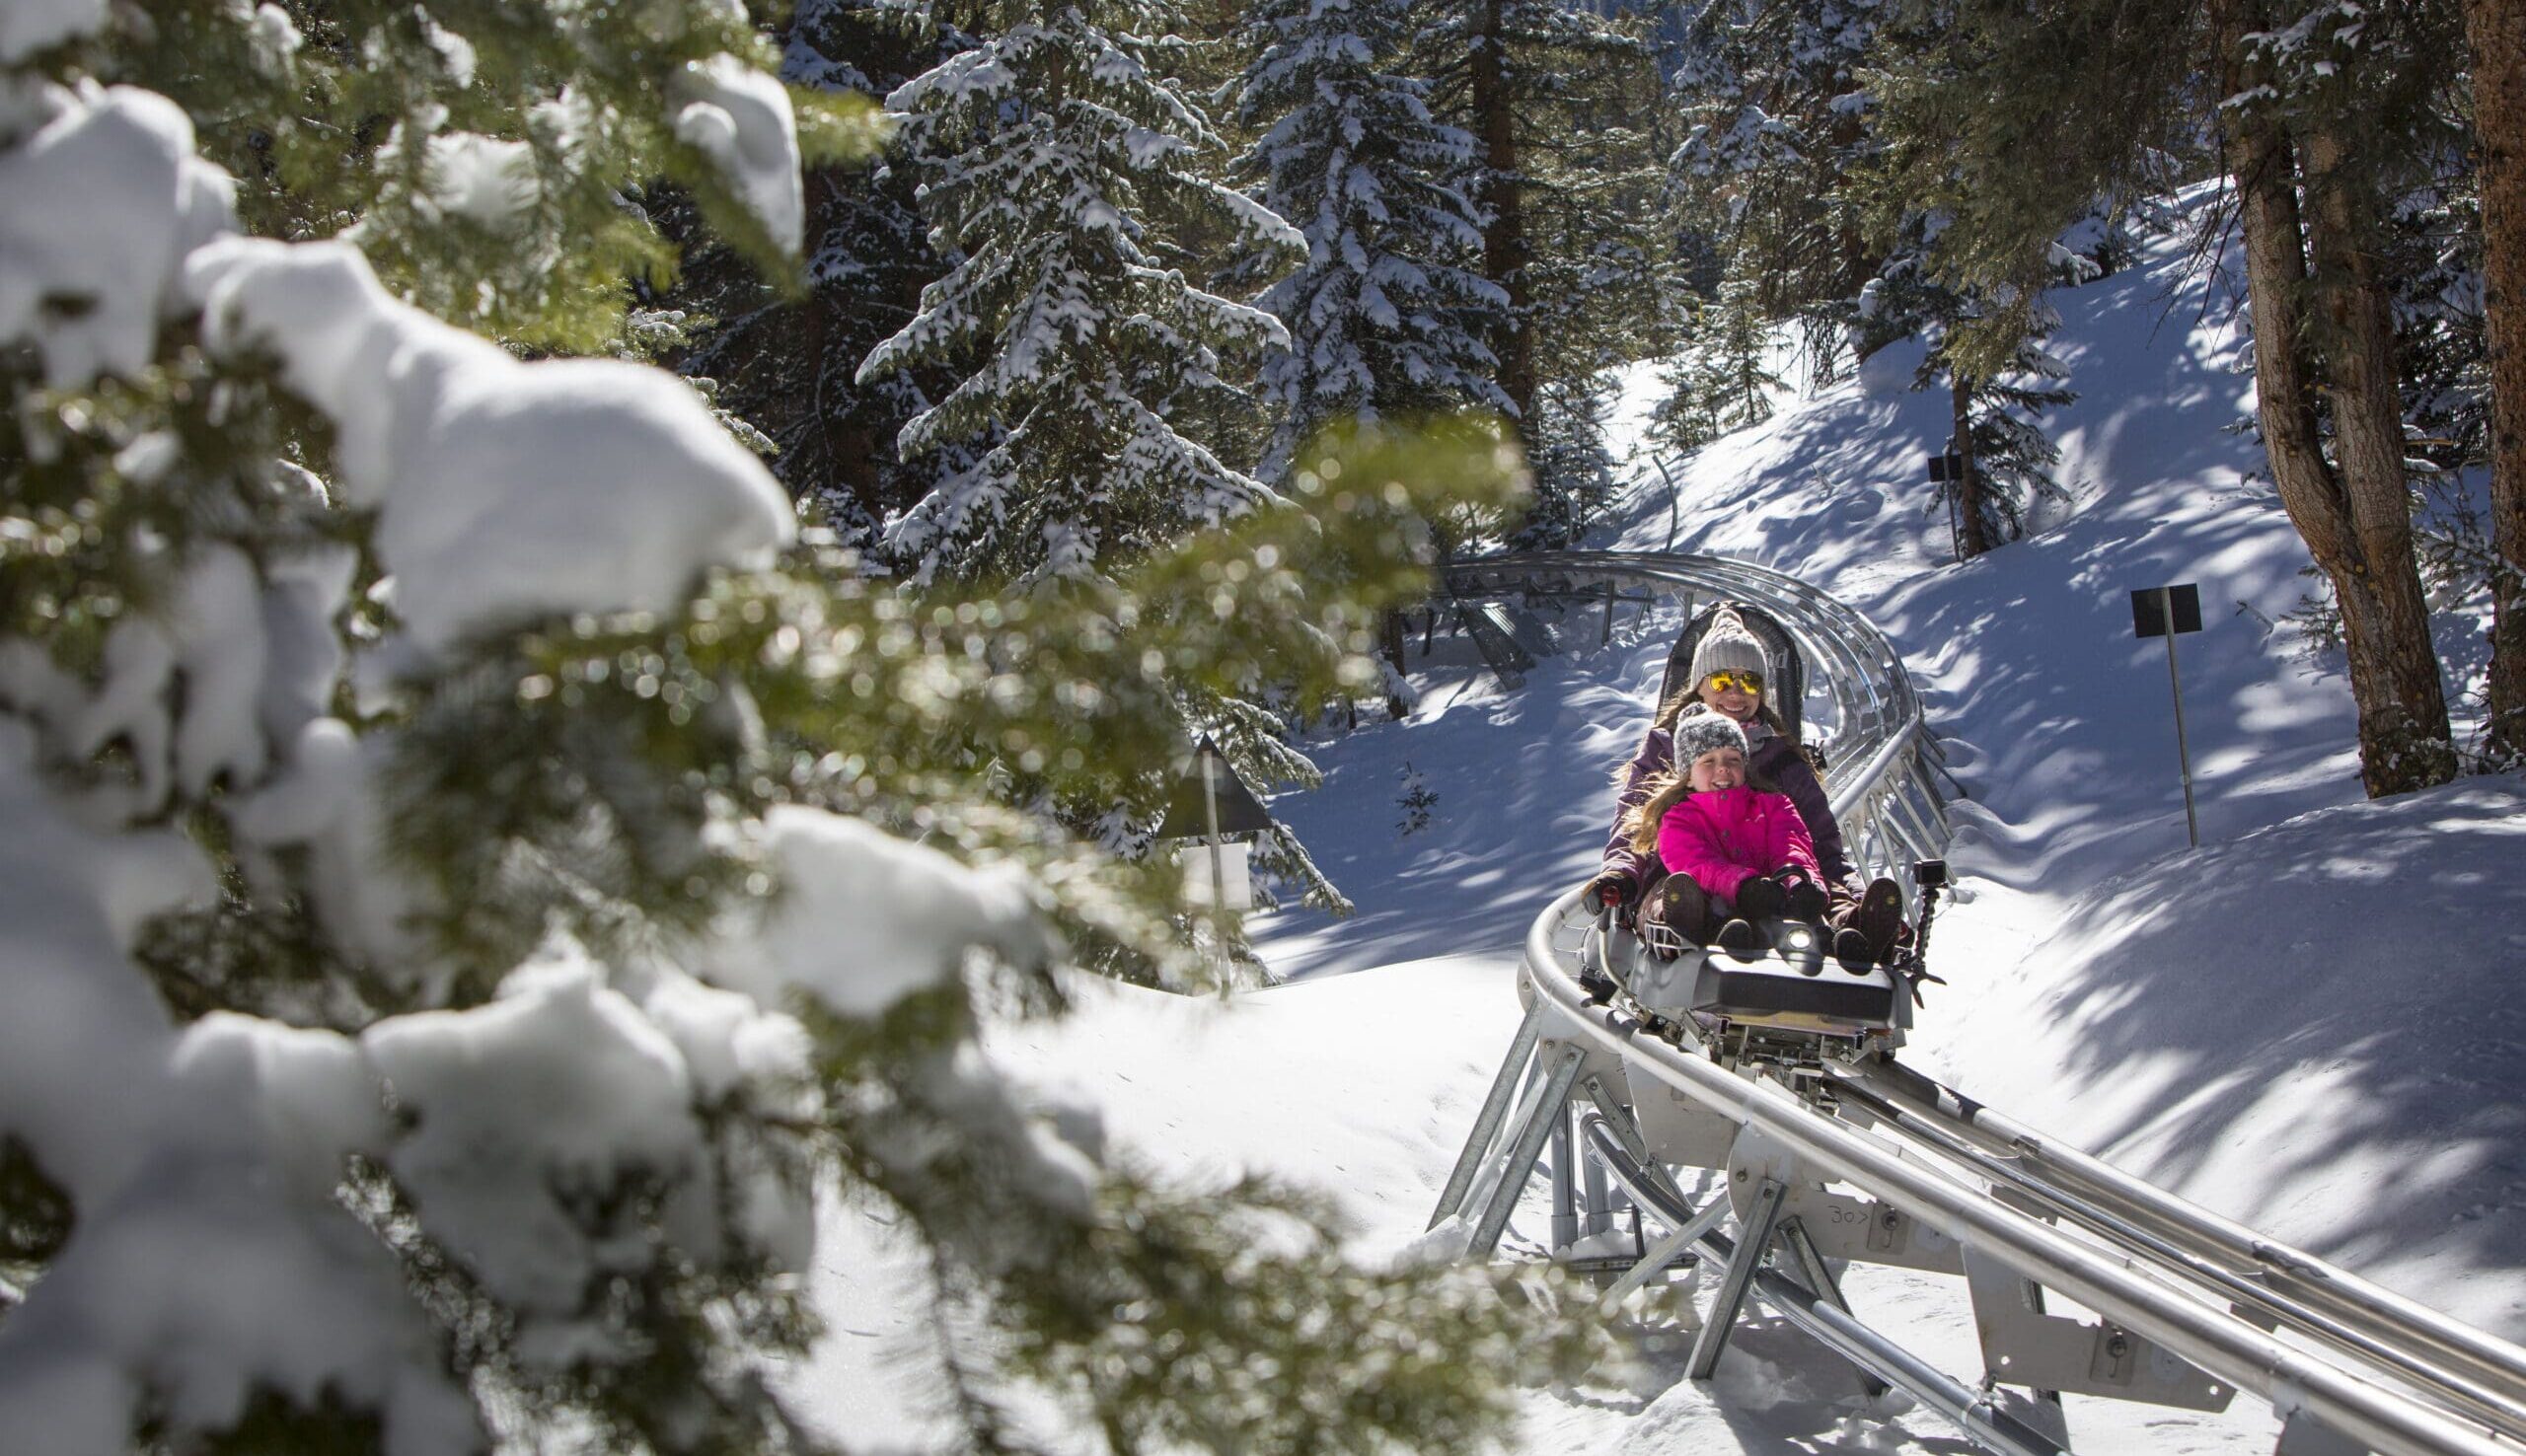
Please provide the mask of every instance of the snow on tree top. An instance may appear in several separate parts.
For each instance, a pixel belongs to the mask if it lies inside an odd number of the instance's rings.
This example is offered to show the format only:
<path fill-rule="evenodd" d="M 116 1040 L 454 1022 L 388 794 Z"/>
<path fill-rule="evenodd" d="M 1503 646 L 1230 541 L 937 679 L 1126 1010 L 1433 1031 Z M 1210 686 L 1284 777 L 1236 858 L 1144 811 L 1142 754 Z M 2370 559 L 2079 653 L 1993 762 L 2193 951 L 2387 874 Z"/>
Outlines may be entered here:
<path fill-rule="evenodd" d="M 804 199 L 793 112 L 787 93 L 777 78 L 757 70 L 739 58 L 725 53 L 686 65 L 673 87 L 675 135 L 709 157 L 784 255 L 797 256 L 803 249 Z"/>
<path fill-rule="evenodd" d="M 231 224 L 235 188 L 224 173 L 193 158 L 193 129 L 187 115 L 165 98 L 130 88 L 90 86 L 75 91 L 53 85 L 0 93 L 0 133 L 31 131 L 20 144 L 0 152 L 0 339 L 32 338 L 41 354 L 47 383 L 56 388 L 81 387 L 102 372 L 136 374 L 147 362 L 185 252 Z"/>
<path fill-rule="evenodd" d="M 415 645 L 432 652 L 481 627 L 533 615 L 663 610 L 682 604 L 705 568 L 759 564 L 795 534 L 792 506 L 763 466 L 729 436 L 686 384 L 652 369 L 610 361 L 568 360 L 520 364 L 496 346 L 389 298 L 354 249 L 229 238 L 197 251 L 186 268 L 186 285 L 203 308 L 205 340 L 218 351 L 267 347 L 279 355 L 285 378 L 337 425 L 345 500 L 381 509 L 377 548 L 396 580 L 396 606 Z"/>

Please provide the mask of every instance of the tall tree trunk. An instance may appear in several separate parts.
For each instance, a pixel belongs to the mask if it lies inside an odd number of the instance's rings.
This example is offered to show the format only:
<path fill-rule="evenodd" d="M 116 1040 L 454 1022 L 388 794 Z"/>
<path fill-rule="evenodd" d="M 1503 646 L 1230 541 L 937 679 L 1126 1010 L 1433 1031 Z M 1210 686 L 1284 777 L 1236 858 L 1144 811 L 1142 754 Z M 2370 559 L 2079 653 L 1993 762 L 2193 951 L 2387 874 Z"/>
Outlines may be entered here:
<path fill-rule="evenodd" d="M 1958 558 L 1971 559 L 1990 550 L 1993 546 L 1987 524 L 1981 479 L 1973 446 L 1970 422 L 1973 393 L 1972 384 L 1950 364 L 1954 450 L 1960 466 L 1952 482 L 1959 513 Z"/>
<path fill-rule="evenodd" d="M 2373 615 L 2385 687 L 2412 761 L 2389 793 L 2447 780 L 2456 770 L 2442 678 L 2413 546 L 2412 507 L 2389 285 L 2378 275 L 2372 244 L 2385 210 L 2373 187 L 2348 167 L 2345 142 L 2330 125 L 2310 125 L 2304 143 L 2307 190 L 2313 204 L 2306 214 L 2317 310 L 2324 323 L 2314 335 L 2331 392 L 2337 465 L 2365 571 L 2359 575 L 2365 610 Z"/>
<path fill-rule="evenodd" d="M 1499 385 L 1517 410 L 1520 435 L 1531 447 L 1536 385 L 1527 274 L 1530 253 L 1523 216 L 1523 190 L 1515 130 L 1515 102 L 1508 79 L 1505 15 L 1502 0 L 1484 0 L 1470 67 L 1470 99 L 1485 171 L 1483 205 L 1491 216 L 1483 231 L 1484 274 L 1508 294 L 1508 315 L 1498 337 Z"/>
<path fill-rule="evenodd" d="M 2445 706 L 2411 542 L 2391 355 L 2371 357 L 2384 300 L 2362 285 L 2350 223 L 2356 199 L 2334 171 L 2316 186 L 2314 207 L 2300 209 L 2297 146 L 2276 120 L 2260 107 L 2227 107 L 2221 112 L 2230 170 L 2240 198 L 2254 334 L 2259 419 L 2282 505 L 2336 591 L 2342 619 L 2352 693 L 2358 712 L 2363 784 L 2372 797 L 2407 791 L 2450 778 L 2454 769 Z M 2236 97 L 2266 80 L 2244 62 L 2243 36 L 2260 25 L 2247 0 L 2224 0 L 2217 32 L 2224 95 Z M 2318 389 L 2331 391 L 2342 469 L 2326 458 L 2316 406 Z M 2309 306 L 2319 306 L 2330 350 L 2320 347 L 2309 327 Z M 2310 255 L 2331 272 L 2320 295 L 2310 271 Z"/>
<path fill-rule="evenodd" d="M 2491 401 L 2490 436 L 2493 614 L 2487 751 L 2502 762 L 2526 761 L 2526 9 L 2512 0 L 2468 0 L 2466 10 L 2478 149 L 2486 281 L 2486 315 Z"/>

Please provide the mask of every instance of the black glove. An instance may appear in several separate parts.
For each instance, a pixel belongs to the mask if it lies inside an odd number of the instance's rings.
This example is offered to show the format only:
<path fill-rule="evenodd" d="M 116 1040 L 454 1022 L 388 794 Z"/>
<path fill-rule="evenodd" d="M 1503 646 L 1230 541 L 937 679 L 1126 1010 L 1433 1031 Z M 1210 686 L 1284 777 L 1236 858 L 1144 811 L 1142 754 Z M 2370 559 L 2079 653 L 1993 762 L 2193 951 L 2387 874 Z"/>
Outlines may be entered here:
<path fill-rule="evenodd" d="M 1635 877 L 1626 871 L 1606 869 L 1590 881 L 1587 888 L 1588 897 L 1599 905 L 1618 908 L 1630 902 L 1637 893 L 1638 887 Z"/>
<path fill-rule="evenodd" d="M 1806 921 L 1820 921 L 1827 910 L 1828 898 L 1823 887 L 1803 867 L 1791 866 L 1775 872 L 1769 877 L 1782 887 L 1784 912 L 1789 918 Z"/>

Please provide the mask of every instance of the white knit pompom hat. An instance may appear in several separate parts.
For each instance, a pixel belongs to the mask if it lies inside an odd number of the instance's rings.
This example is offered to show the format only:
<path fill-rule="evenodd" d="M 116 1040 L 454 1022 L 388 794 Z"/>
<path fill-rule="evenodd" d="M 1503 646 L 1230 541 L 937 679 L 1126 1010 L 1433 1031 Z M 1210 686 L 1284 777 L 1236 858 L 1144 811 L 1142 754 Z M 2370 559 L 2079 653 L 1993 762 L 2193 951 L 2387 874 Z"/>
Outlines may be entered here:
<path fill-rule="evenodd" d="M 1728 669 L 1751 671 L 1761 675 L 1767 683 L 1771 676 L 1767 654 L 1761 644 L 1748 630 L 1742 619 L 1733 610 L 1722 608 L 1716 612 L 1695 649 L 1691 663 L 1692 683 L 1697 690 L 1713 672 Z"/>

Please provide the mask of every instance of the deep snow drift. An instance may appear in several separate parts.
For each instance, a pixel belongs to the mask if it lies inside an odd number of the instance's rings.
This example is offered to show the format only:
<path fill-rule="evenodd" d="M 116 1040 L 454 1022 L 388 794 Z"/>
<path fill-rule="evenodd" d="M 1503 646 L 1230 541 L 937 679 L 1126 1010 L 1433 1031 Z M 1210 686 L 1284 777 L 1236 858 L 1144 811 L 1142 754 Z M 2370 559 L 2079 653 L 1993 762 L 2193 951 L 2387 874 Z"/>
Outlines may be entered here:
<path fill-rule="evenodd" d="M 2526 1226 L 2512 1215 L 2526 1176 L 2526 891 L 2512 871 L 2526 842 L 2526 783 L 2482 777 L 2378 805 L 2359 796 L 2349 699 L 2337 664 L 2309 663 L 2282 619 L 2303 593 L 2306 555 L 2235 423 L 2252 407 L 2223 283 L 2185 275 L 2181 243 L 2167 241 L 2140 267 L 2063 295 L 2062 351 L 2082 397 L 2051 421 L 2075 500 L 2033 537 L 1965 567 L 1948 565 L 1946 523 L 1928 513 L 1920 457 L 1946 434 L 1946 397 L 1906 390 L 1917 354 L 1902 350 L 1678 464 L 1675 549 L 1749 557 L 1808 578 L 1867 613 L 1903 652 L 1965 790 L 1950 859 L 1961 885 L 1934 940 L 1942 975 L 1905 1059 L 2010 1113 L 2200 1202 L 2514 1339 L 2526 1336 Z M 1514 965 L 1526 924 L 1594 866 L 1611 797 L 1605 780 L 1639 738 L 1675 618 L 1624 619 L 1611 645 L 1549 662 L 1513 694 L 1456 672 L 1434 673 L 1421 714 L 1314 746 L 1326 788 L 1274 802 L 1360 910 L 1349 921 L 1293 911 L 1257 920 L 1264 956 L 1293 983 L 1218 1005 L 1093 986 L 1069 1024 L 1004 1032 L 993 1048 L 1017 1069 L 1100 1102 L 1115 1132 L 1160 1167 L 1199 1181 L 1253 1167 L 1323 1185 L 1352 1214 L 1365 1255 L 1397 1249 L 1418 1233 L 1515 1025 Z M 1863 1401 L 1850 1375 L 1792 1330 L 1757 1315 L 1706 1388 L 1681 1379 L 1686 1314 L 1672 1300 L 1632 1310 L 1630 1364 L 1582 1389 L 1530 1392 L 1520 1450 L 1960 1450 L 1941 1420 Z M 926 1428 L 917 1323 L 867 1313 L 890 1289 L 882 1270 L 846 1270 L 832 1229 L 821 1296 L 839 1331 L 797 1381 L 836 1428 L 917 1445 Z M 2275 1423 L 2250 1396 L 2216 1418 L 2072 1398 L 2073 1441 L 2095 1452 L 2268 1452 Z M 1961 1280 L 1859 1268 L 1847 1287 L 1859 1311 L 1969 1380 L 1980 1368 Z M 2129 589 L 2198 581 L 2206 627 L 2179 644 L 2203 848 L 2187 850 L 2164 644 L 2133 640 Z M 1597 544 L 1657 550 L 1671 529 L 1665 481 L 1642 460 L 1629 521 Z M 1539 1178 L 1509 1243 L 1530 1254 L 1546 1225 Z M 1427 828 L 1403 834 L 1408 779 L 1437 796 Z M 1646 369 L 1624 404 L 1636 423 L 1656 390 Z"/>

